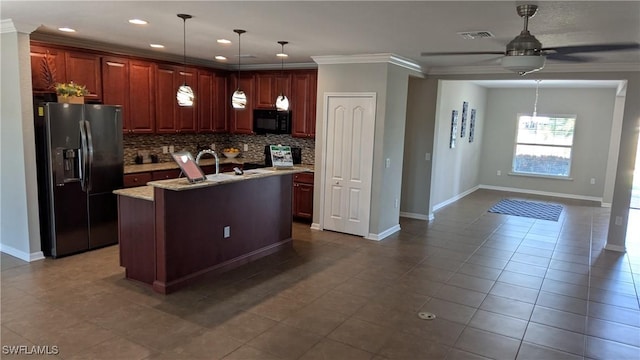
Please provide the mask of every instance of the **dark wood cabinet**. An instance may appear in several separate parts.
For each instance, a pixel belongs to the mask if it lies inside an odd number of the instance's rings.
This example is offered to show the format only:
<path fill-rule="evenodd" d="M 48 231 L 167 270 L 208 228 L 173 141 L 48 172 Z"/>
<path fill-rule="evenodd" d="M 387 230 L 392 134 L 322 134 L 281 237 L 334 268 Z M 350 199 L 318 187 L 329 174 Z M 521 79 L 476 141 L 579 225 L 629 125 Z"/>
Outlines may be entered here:
<path fill-rule="evenodd" d="M 99 55 L 88 53 L 72 51 L 65 51 L 65 64 L 66 82 L 70 82 L 72 81 L 77 84 L 85 85 L 90 94 L 84 96 L 89 100 L 102 100 L 101 59 Z"/>
<path fill-rule="evenodd" d="M 243 164 L 228 163 L 224 163 L 226 164 L 219 164 L 219 173 L 231 172 L 235 171 L 232 168 L 237 167 L 241 169 L 243 168 Z M 204 165 L 206 166 L 201 166 L 201 168 L 206 175 L 211 174 L 215 174 L 215 165 Z"/>
<path fill-rule="evenodd" d="M 227 80 L 225 75 L 210 71 L 202 70 L 198 70 L 198 87 L 196 103 L 198 114 L 198 123 L 197 132 L 219 133 L 228 131 L 227 120 L 227 104 L 231 99 L 227 95 Z"/>
<path fill-rule="evenodd" d="M 197 89 L 197 70 L 188 68 L 186 70 L 179 66 L 165 65 L 158 65 L 156 75 L 157 86 L 156 87 L 156 133 L 196 132 L 196 110 L 198 98 L 197 92 L 194 106 L 187 107 L 179 106 L 176 99 L 176 93 L 179 87 L 185 83 L 191 87 L 195 92 Z"/>
<path fill-rule="evenodd" d="M 140 173 L 125 174 L 123 178 L 123 183 L 125 188 L 131 187 L 144 186 L 147 182 L 152 181 L 152 176 L 150 172 L 143 172 Z"/>
<path fill-rule="evenodd" d="M 292 88 L 290 97 L 292 124 L 292 136 L 297 137 L 315 137 L 316 113 L 317 79 L 317 71 L 311 69 L 310 71 L 298 72 L 294 73 L 291 80 Z"/>
<path fill-rule="evenodd" d="M 30 49 L 32 87 L 34 92 L 54 92 L 53 84 L 66 81 L 65 55 L 64 50 L 36 45 L 32 45 Z"/>
<path fill-rule="evenodd" d="M 312 219 L 313 212 L 314 174 L 310 172 L 301 173 L 295 174 L 293 178 L 293 204 L 292 208 L 293 216 L 297 218 L 308 220 Z"/>
<path fill-rule="evenodd" d="M 158 180 L 173 179 L 177 178 L 180 176 L 181 170 L 179 169 L 171 169 L 167 170 L 163 170 L 155 171 L 151 172 L 151 177 L 152 181 Z"/>
<path fill-rule="evenodd" d="M 279 72 L 256 72 L 255 77 L 256 90 L 255 99 L 255 108 L 267 108 L 271 109 L 275 108 L 276 97 L 283 93 L 288 97 L 290 97 L 291 81 L 291 75 L 288 73 L 283 73 Z"/>
<path fill-rule="evenodd" d="M 252 99 L 255 98 L 255 82 L 253 74 L 241 74 L 238 87 L 237 74 L 233 74 L 229 78 L 228 106 L 229 110 L 229 127 L 231 133 L 244 134 L 253 134 L 253 111 L 254 105 Z M 234 91 L 239 88 L 244 91 L 247 97 L 247 106 L 243 109 L 234 109 L 231 105 L 231 97 Z"/>
<path fill-rule="evenodd" d="M 146 62 L 114 57 L 102 57 L 102 66 L 103 103 L 113 105 L 121 105 L 123 109 L 123 133 L 152 133 L 154 129 L 154 104 L 153 100 L 154 80 L 153 64 Z"/>

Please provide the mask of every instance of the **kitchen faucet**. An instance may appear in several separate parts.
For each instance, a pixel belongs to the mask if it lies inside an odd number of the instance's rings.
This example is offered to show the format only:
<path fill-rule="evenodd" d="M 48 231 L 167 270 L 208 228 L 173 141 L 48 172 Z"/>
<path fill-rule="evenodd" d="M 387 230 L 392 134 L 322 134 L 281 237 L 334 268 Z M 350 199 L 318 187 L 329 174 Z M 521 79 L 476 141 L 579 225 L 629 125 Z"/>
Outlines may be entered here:
<path fill-rule="evenodd" d="M 215 175 L 219 174 L 219 159 L 215 151 L 213 150 L 208 149 L 204 149 L 199 152 L 196 157 L 196 164 L 200 165 L 199 164 L 199 162 L 201 158 L 204 154 L 210 154 L 214 156 L 215 158 Z"/>

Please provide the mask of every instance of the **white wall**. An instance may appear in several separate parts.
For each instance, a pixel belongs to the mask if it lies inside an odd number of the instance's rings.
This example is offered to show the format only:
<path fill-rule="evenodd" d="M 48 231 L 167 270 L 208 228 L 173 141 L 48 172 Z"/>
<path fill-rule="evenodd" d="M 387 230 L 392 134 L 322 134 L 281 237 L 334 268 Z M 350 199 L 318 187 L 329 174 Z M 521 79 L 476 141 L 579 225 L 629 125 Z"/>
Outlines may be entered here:
<path fill-rule="evenodd" d="M 31 82 L 29 35 L 16 30 L 11 20 L 2 20 L 2 29 L 0 37 L 1 54 L 0 60 L 2 77 L 0 103 L 0 250 L 27 261 L 43 259 L 40 244 L 35 157 L 35 143 L 33 119 L 33 106 Z"/>
<path fill-rule="evenodd" d="M 475 189 L 479 185 L 480 156 L 484 140 L 483 136 L 486 121 L 486 89 L 474 84 L 462 81 L 440 81 L 438 88 L 437 102 L 435 118 L 435 134 L 433 160 L 431 198 L 432 209 L 436 210 L 442 206 L 458 199 L 460 195 Z M 458 110 L 458 122 L 455 148 L 449 148 L 452 110 Z M 469 126 L 471 109 L 476 109 L 475 134 L 473 143 L 469 143 Z M 460 137 L 461 131 L 462 112 L 463 100 L 468 103 L 465 137 Z"/>
<path fill-rule="evenodd" d="M 570 176 L 573 180 L 565 180 L 507 175 L 511 170 L 518 113 L 532 113 L 535 96 L 535 88 L 521 89 L 509 88 L 505 89 L 489 89 L 487 100 L 487 116 L 481 161 L 480 184 L 508 188 L 535 190 L 541 192 L 561 194 L 567 197 L 601 201 L 603 196 L 616 92 L 616 88 L 541 88 L 539 92 L 538 115 L 576 115 L 576 119 Z M 589 183 L 592 177 L 597 182 L 593 185 Z M 499 169 L 503 175 L 496 176 Z"/>

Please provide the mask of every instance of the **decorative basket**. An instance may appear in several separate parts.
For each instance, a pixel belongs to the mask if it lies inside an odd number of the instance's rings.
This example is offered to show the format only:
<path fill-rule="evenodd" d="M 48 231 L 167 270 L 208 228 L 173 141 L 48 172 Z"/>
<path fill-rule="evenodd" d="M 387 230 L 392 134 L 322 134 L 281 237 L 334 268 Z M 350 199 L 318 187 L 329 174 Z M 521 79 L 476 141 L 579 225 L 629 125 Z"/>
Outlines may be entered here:
<path fill-rule="evenodd" d="M 60 103 L 81 104 L 84 104 L 84 96 L 63 96 L 59 95 L 57 97 L 57 101 Z"/>

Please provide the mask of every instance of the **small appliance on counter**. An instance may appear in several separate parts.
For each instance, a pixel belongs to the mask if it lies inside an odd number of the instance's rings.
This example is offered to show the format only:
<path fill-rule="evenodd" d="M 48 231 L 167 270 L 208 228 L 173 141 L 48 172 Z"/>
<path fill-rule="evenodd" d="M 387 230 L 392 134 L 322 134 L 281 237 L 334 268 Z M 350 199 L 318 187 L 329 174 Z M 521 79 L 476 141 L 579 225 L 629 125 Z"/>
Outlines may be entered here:
<path fill-rule="evenodd" d="M 154 154 L 149 154 L 151 153 L 147 150 L 143 151 L 138 151 L 138 154 L 135 158 L 135 162 L 136 164 L 140 164 L 157 163 L 158 161 L 158 156 Z"/>
<path fill-rule="evenodd" d="M 291 152 L 293 160 L 293 164 L 301 164 L 301 148 L 299 147 L 291 147 Z M 273 165 L 271 157 L 271 150 L 270 150 L 272 145 L 266 145 L 264 150 L 265 158 L 265 166 L 268 167 L 272 167 Z"/>

